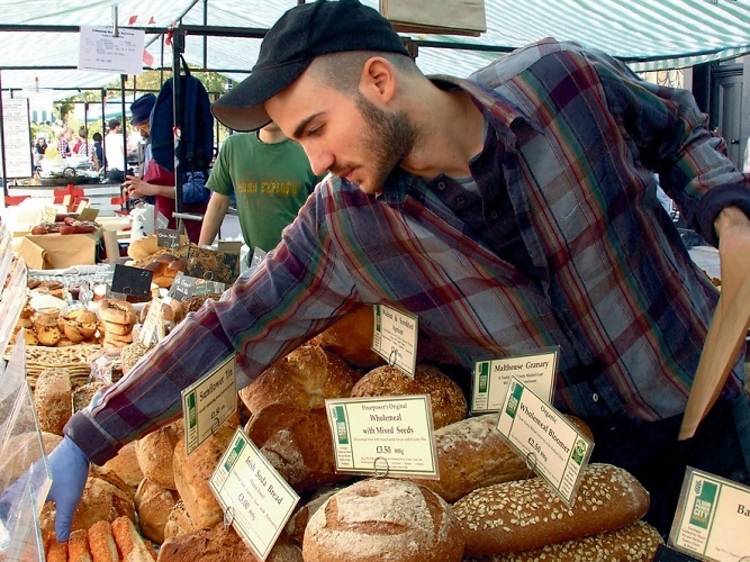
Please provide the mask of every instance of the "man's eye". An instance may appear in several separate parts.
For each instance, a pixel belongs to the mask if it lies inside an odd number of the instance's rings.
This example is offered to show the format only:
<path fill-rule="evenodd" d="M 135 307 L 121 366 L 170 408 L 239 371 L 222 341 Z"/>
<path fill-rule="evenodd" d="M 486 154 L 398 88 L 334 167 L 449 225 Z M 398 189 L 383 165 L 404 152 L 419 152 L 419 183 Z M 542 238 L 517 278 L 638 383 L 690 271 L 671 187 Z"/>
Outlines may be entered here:
<path fill-rule="evenodd" d="M 317 125 L 308 129 L 307 134 L 307 136 L 315 136 L 321 133 L 324 127 L 323 125 Z"/>

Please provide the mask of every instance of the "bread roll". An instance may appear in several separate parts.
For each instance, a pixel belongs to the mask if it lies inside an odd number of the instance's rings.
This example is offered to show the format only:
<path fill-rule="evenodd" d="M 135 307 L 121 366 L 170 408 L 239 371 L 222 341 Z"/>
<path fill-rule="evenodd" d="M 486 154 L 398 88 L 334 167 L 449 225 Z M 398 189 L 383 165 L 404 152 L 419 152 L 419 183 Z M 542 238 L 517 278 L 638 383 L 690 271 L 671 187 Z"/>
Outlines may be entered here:
<path fill-rule="evenodd" d="M 644 521 L 639 521 L 622 529 L 546 546 L 530 551 L 477 558 L 469 558 L 464 562 L 535 562 L 539 561 L 550 562 L 652 562 L 659 547 L 664 542 L 658 531 Z"/>
<path fill-rule="evenodd" d="M 171 512 L 177 502 L 172 491 L 161 487 L 147 479 L 143 479 L 139 485 L 135 497 L 135 503 L 141 531 L 145 537 L 157 543 L 163 543 L 165 527 Z"/>
<path fill-rule="evenodd" d="M 342 489 L 334 488 L 325 492 L 315 495 L 312 499 L 296 510 L 287 523 L 284 530 L 285 535 L 292 541 L 301 545 L 303 541 L 304 533 L 310 518 L 330 497 Z"/>
<path fill-rule="evenodd" d="M 136 451 L 136 442 L 130 442 L 124 446 L 118 451 L 117 455 L 108 461 L 102 466 L 106 469 L 111 470 L 121 478 L 126 484 L 132 488 L 136 488 L 144 477 L 137 460 Z"/>
<path fill-rule="evenodd" d="M 307 345 L 299 348 L 284 358 L 276 362 L 257 377 L 251 384 L 240 391 L 240 397 L 250 411 L 254 415 L 270 404 L 280 403 L 300 408 L 316 408 L 323 407 L 325 398 L 349 396 L 357 377 L 356 373 L 340 359 L 318 346 Z"/>
<path fill-rule="evenodd" d="M 274 467 L 296 491 L 300 492 L 318 487 L 322 485 L 336 483 L 348 478 L 345 474 L 336 474 L 332 441 L 328 422 L 324 407 L 311 410 L 295 408 L 281 404 L 273 404 L 263 409 L 248 422 L 245 429 L 247 436 L 260 448 L 262 453 Z"/>
<path fill-rule="evenodd" d="M 357 367 L 371 369 L 383 363 L 383 359 L 371 349 L 373 337 L 374 323 L 372 306 L 366 305 L 358 308 L 344 316 L 310 342 L 319 345 Z"/>
<path fill-rule="evenodd" d="M 198 530 L 187 512 L 183 501 L 179 499 L 171 510 L 164 528 L 164 536 L 165 540 L 186 535 Z"/>
<path fill-rule="evenodd" d="M 466 554 L 478 556 L 532 550 L 548 544 L 562 542 L 624 527 L 641 518 L 649 509 L 649 494 L 632 475 L 620 468 L 604 464 L 591 464 L 585 468 L 574 506 L 569 509 L 541 478 L 498 484 L 476 490 L 454 504 L 453 511 L 461 526 L 466 542 Z"/>
<path fill-rule="evenodd" d="M 100 301 L 99 316 L 106 323 L 129 326 L 135 325 L 136 315 L 133 307 L 129 302 L 121 300 L 103 299 Z"/>
<path fill-rule="evenodd" d="M 40 430 L 62 436 L 63 428 L 72 415 L 72 402 L 71 397 L 72 389 L 69 371 L 62 369 L 44 369 L 39 375 L 34 393 L 34 403 L 38 418 Z"/>
<path fill-rule="evenodd" d="M 117 549 L 112 532 L 110 522 L 106 521 L 98 521 L 88 528 L 88 533 L 89 545 L 93 560 L 93 562 L 119 562 L 119 558 Z"/>
<path fill-rule="evenodd" d="M 223 520 L 223 512 L 207 484 L 221 456 L 227 447 L 235 430 L 238 420 L 233 418 L 226 423 L 213 435 L 204 442 L 188 457 L 186 451 L 183 436 L 176 444 L 173 455 L 174 480 L 176 489 L 183 501 L 191 519 L 198 528 L 209 527 Z"/>
<path fill-rule="evenodd" d="M 172 490 L 176 489 L 174 480 L 173 461 L 173 455 L 174 449 L 183 432 L 183 424 L 182 419 L 174 422 L 148 434 L 138 441 L 136 447 L 136 455 L 141 471 L 145 477 L 162 487 Z"/>
<path fill-rule="evenodd" d="M 522 457 L 518 456 L 496 428 L 499 414 L 494 413 L 466 419 L 441 428 L 435 431 L 435 438 L 440 480 L 413 480 L 419 484 L 433 490 L 447 501 L 454 502 L 475 489 L 507 481 L 520 480 L 533 476 Z M 591 430 L 578 418 L 569 417 L 579 430 L 591 438 Z"/>
<path fill-rule="evenodd" d="M 305 562 L 381 562 L 386 552 L 389 562 L 460 562 L 463 554 L 463 539 L 458 526 L 452 516 L 450 506 L 436 494 L 411 482 L 391 479 L 371 479 L 358 482 L 334 495 L 311 517 L 304 534 L 303 555 Z"/>
<path fill-rule="evenodd" d="M 67 546 L 68 552 L 68 562 L 92 562 L 92 558 L 88 542 L 87 530 L 77 530 L 70 534 Z"/>
<path fill-rule="evenodd" d="M 158 245 L 157 236 L 154 234 L 133 240 L 129 245 L 127 252 L 129 257 L 134 260 L 142 260 L 162 249 Z"/>
<path fill-rule="evenodd" d="M 351 397 L 360 397 L 398 396 L 402 395 L 429 394 L 431 398 L 434 429 L 437 429 L 465 418 L 467 413 L 467 402 L 459 386 L 450 378 L 435 367 L 426 365 L 417 365 L 414 379 L 410 378 L 395 367 L 387 366 L 378 367 L 368 373 L 358 381 L 352 390 Z"/>
<path fill-rule="evenodd" d="M 112 532 L 123 562 L 154 562 L 155 558 L 151 553 L 136 530 L 131 520 L 126 517 L 121 517 L 114 520 L 111 524 Z"/>

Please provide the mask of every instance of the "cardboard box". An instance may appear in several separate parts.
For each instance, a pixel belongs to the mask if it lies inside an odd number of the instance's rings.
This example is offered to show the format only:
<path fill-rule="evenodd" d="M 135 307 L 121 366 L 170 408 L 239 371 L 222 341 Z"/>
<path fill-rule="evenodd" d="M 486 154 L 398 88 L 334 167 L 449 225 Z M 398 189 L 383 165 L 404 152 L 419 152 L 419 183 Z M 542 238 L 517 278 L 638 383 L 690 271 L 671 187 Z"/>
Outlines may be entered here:
<path fill-rule="evenodd" d="M 33 269 L 62 269 L 77 265 L 94 265 L 96 261 L 96 246 L 102 234 L 98 231 L 90 234 L 72 234 L 66 235 L 56 234 L 34 235 L 29 234 L 14 240 L 15 249 L 23 258 L 28 268 Z"/>

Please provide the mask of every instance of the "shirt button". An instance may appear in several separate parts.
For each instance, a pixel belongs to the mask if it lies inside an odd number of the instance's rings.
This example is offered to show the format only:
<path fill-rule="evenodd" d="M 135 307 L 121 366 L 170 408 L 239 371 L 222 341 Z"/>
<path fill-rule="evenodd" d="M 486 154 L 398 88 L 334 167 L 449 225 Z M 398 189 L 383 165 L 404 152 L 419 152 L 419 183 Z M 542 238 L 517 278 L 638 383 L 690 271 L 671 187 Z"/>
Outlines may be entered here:
<path fill-rule="evenodd" d="M 495 220 L 499 217 L 499 213 L 496 211 L 492 211 L 489 215 L 490 219 Z"/>
<path fill-rule="evenodd" d="M 592 398 L 593 402 L 597 403 L 599 401 L 599 397 L 598 393 L 593 393 Z"/>
<path fill-rule="evenodd" d="M 446 186 L 445 182 L 441 181 L 437 183 L 437 188 L 441 191 L 445 190 Z"/>

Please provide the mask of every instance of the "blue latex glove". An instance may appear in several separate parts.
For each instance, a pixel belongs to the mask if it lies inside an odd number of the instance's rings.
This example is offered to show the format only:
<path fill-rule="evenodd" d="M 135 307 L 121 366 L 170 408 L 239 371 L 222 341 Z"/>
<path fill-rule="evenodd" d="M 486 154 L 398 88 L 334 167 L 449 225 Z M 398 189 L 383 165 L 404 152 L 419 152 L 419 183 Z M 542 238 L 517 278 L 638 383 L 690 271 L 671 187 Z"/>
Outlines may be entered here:
<path fill-rule="evenodd" d="M 56 514 L 55 529 L 58 542 L 68 541 L 74 511 L 78 505 L 88 476 L 89 466 L 88 458 L 74 442 L 66 436 L 63 440 L 48 456 L 48 465 L 52 479 L 52 483 L 47 499 L 54 501 L 56 505 Z"/>

